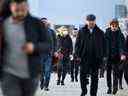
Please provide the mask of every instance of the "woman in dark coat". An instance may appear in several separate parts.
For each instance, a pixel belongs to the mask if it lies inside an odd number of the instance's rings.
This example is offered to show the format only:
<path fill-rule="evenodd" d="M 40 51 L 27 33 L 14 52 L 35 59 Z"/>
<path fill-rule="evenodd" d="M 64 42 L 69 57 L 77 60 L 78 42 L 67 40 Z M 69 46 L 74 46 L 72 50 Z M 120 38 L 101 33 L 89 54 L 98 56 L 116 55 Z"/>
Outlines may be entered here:
<path fill-rule="evenodd" d="M 60 53 L 64 55 L 63 56 L 62 60 L 60 60 L 60 64 L 58 66 L 58 76 L 57 85 L 61 85 L 59 84 L 64 85 L 65 85 L 64 82 L 66 75 L 68 71 L 70 58 L 69 57 L 72 53 L 73 47 L 71 37 L 69 35 L 68 31 L 63 32 L 64 36 L 62 36 L 59 40 L 59 48 L 58 48 Z"/>
<path fill-rule="evenodd" d="M 114 19 L 110 22 L 110 26 L 107 30 L 106 28 L 106 33 L 105 35 L 106 39 L 107 55 L 108 60 L 107 67 L 107 83 L 108 89 L 107 93 L 109 94 L 113 93 L 111 94 L 116 94 L 118 90 L 118 85 L 119 85 L 118 83 L 121 79 L 119 67 L 120 61 L 124 59 L 126 57 L 122 54 L 124 54 L 123 42 L 122 37 L 123 36 L 119 27 L 119 22 L 115 19 Z M 112 85 L 112 80 L 111 76 L 113 70 L 113 87 Z M 112 89 L 113 88 L 113 91 Z"/>

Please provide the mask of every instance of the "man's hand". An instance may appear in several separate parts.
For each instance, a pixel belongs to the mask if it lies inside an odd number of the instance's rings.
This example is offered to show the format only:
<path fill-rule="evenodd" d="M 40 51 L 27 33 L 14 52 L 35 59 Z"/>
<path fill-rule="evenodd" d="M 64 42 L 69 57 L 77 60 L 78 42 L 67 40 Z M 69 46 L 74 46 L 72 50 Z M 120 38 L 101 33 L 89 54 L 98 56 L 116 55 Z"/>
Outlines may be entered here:
<path fill-rule="evenodd" d="M 125 55 L 121 55 L 121 59 L 120 57 L 121 60 L 126 60 L 126 56 Z"/>
<path fill-rule="evenodd" d="M 71 55 L 69 56 L 71 61 L 73 61 L 74 57 L 75 56 Z"/>
<path fill-rule="evenodd" d="M 58 52 L 55 52 L 54 55 L 56 57 L 58 57 Z"/>
<path fill-rule="evenodd" d="M 32 54 L 34 51 L 34 45 L 30 42 L 26 43 L 23 47 L 23 51 L 27 54 Z"/>

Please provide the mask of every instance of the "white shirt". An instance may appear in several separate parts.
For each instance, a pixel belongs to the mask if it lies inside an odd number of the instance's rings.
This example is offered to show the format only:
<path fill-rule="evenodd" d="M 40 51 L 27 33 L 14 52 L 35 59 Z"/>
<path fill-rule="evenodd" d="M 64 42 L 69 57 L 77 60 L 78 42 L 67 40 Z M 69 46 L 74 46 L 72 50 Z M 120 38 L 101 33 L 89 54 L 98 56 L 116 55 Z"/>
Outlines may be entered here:
<path fill-rule="evenodd" d="M 89 29 L 91 34 L 93 33 L 93 29 Z"/>
<path fill-rule="evenodd" d="M 76 37 L 72 36 L 71 36 L 73 47 L 73 53 L 75 53 L 75 47 L 76 41 Z"/>

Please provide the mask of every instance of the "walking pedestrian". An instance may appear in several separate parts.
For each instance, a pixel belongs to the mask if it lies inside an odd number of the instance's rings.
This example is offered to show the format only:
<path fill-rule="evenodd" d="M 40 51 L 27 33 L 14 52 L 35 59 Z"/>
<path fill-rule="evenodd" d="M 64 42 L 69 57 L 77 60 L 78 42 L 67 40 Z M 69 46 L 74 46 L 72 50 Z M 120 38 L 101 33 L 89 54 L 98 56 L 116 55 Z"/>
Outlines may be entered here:
<path fill-rule="evenodd" d="M 78 78 L 79 68 L 79 62 L 78 64 L 77 60 L 76 56 L 77 57 L 75 54 L 75 48 L 76 40 L 78 32 L 77 28 L 75 29 L 74 30 L 74 31 L 71 37 L 73 45 L 73 51 L 71 57 L 70 55 L 71 65 L 71 82 L 74 82 L 74 79 L 77 83 L 78 82 Z"/>
<path fill-rule="evenodd" d="M 81 87 L 82 91 L 81 96 L 85 96 L 87 93 L 87 86 L 89 83 L 88 79 L 88 75 L 92 76 L 91 77 L 90 95 L 91 96 L 97 96 L 98 84 L 98 73 L 99 67 L 103 59 L 104 55 L 104 43 L 105 45 L 104 33 L 96 24 L 96 16 L 92 14 L 91 14 L 87 16 L 86 20 L 87 24 L 85 24 L 85 26 L 81 29 L 80 29 L 77 40 L 76 45 L 76 55 L 77 55 L 79 60 L 81 60 L 80 65 L 80 79 Z"/>
<path fill-rule="evenodd" d="M 34 96 L 34 94 L 38 85 L 38 77 L 40 73 L 40 64 L 41 66 L 40 59 L 40 54 L 49 50 L 46 32 L 41 26 L 40 20 L 30 15 L 28 5 L 28 1 L 26 0 L 9 0 L 9 9 L 11 13 L 9 15 L 8 14 L 4 20 L 3 18 L 2 24 L 0 27 L 4 29 L 3 30 L 1 33 L 2 34 L 1 51 L 1 62 L 0 64 L 2 72 L 2 80 L 1 84 L 3 93 L 4 96 Z M 8 13 L 7 10 L 6 13 Z"/>
<path fill-rule="evenodd" d="M 110 27 L 106 29 L 105 38 L 106 36 L 107 55 L 108 60 L 107 67 L 107 83 L 108 89 L 107 94 L 116 94 L 118 90 L 119 80 L 119 65 L 121 60 L 125 59 L 125 55 L 122 53 L 124 53 L 122 41 L 122 35 L 121 31 L 119 27 L 119 23 L 118 20 L 114 19 L 110 22 Z M 112 70 L 113 72 L 113 85 L 112 83 L 112 79 L 111 74 L 112 76 Z"/>
<path fill-rule="evenodd" d="M 63 54 L 63 58 L 61 59 L 59 64 L 58 65 L 58 69 L 57 67 L 58 71 L 57 73 L 58 75 L 57 85 L 60 85 L 61 82 L 61 85 L 65 85 L 64 81 L 66 77 L 68 67 L 70 59 L 70 54 L 71 56 L 73 48 L 72 45 L 72 41 L 67 29 L 65 28 L 64 27 L 63 34 L 64 36 L 60 38 L 59 47 L 58 46 L 59 50 L 59 53 Z"/>
<path fill-rule="evenodd" d="M 53 66 L 52 61 L 53 57 L 56 51 L 57 42 L 56 35 L 55 31 L 54 30 L 50 28 L 50 21 L 49 23 L 47 18 L 43 18 L 41 19 L 42 23 L 42 26 L 45 26 L 46 31 L 47 29 L 47 35 L 48 33 L 49 40 L 48 40 L 50 45 L 50 49 L 48 53 L 43 53 L 42 56 L 42 61 L 41 59 L 42 67 L 41 81 L 41 85 L 40 86 L 42 90 L 44 88 L 45 91 L 49 91 L 49 87 L 48 89 L 50 81 L 50 80 L 52 69 L 52 64 Z"/>

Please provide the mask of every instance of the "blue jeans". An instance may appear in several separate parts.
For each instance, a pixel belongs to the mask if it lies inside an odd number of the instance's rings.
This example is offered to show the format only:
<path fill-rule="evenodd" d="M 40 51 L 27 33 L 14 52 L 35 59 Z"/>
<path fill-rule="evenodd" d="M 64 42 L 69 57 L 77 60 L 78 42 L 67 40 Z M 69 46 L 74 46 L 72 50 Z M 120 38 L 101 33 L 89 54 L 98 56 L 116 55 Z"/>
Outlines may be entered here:
<path fill-rule="evenodd" d="M 47 88 L 49 85 L 50 78 L 51 74 L 52 66 L 52 56 L 48 55 L 44 55 L 46 56 L 42 56 L 42 61 L 41 59 L 42 67 L 42 73 L 41 77 L 42 75 L 41 80 L 41 88 L 42 86 Z"/>

